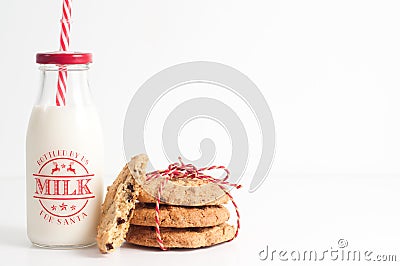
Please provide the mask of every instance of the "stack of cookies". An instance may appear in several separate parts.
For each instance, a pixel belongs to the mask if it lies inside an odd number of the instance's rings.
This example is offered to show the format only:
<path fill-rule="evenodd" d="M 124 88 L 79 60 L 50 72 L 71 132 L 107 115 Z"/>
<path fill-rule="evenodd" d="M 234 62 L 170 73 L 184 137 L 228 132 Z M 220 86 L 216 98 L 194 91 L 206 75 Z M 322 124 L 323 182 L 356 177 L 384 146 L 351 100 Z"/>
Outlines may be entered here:
<path fill-rule="evenodd" d="M 235 227 L 226 223 L 230 216 L 228 209 L 222 205 L 228 203 L 229 198 L 218 185 L 201 180 L 183 178 L 169 179 L 165 184 L 160 200 L 159 216 L 161 237 L 165 248 L 196 248 L 209 246 L 228 241 L 234 238 L 236 231 Z M 101 252 L 106 253 L 113 251 L 125 241 L 136 245 L 152 247 L 159 247 L 155 227 L 155 207 L 156 199 L 151 195 L 155 195 L 163 179 L 159 178 L 150 180 L 146 180 L 146 168 L 148 160 L 147 156 L 142 154 L 134 157 L 124 168 L 112 185 L 108 189 L 106 197 L 102 206 L 100 223 L 97 229 L 97 243 Z"/>
<path fill-rule="evenodd" d="M 199 205 L 198 198 L 194 198 L 195 194 L 189 192 L 184 196 L 177 194 L 168 200 L 162 197 L 159 216 L 161 237 L 165 248 L 196 248 L 210 246 L 231 240 L 235 234 L 235 228 L 226 223 L 230 216 L 228 209 L 221 204 L 228 203 L 228 197 L 223 195 L 220 198 L 208 201 Z M 130 243 L 143 246 L 158 247 L 155 227 L 155 199 L 141 187 L 139 190 L 138 203 L 136 205 L 133 217 L 130 221 L 130 227 L 126 239 Z M 200 186 L 201 181 L 187 180 L 191 187 Z M 184 199 L 187 205 L 188 204 L 197 206 L 184 206 L 178 204 Z M 213 188 L 221 190 L 217 185 Z M 173 180 L 168 182 L 175 182 Z"/>

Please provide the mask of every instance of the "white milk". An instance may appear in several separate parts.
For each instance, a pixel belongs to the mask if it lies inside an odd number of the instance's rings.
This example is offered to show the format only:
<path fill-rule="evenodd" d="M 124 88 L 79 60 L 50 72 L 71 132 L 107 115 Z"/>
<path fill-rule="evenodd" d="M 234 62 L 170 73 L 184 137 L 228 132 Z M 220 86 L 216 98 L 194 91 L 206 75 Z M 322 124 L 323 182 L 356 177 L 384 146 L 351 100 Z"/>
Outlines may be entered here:
<path fill-rule="evenodd" d="M 99 119 L 95 109 L 92 105 L 66 106 L 62 107 L 54 106 L 35 106 L 32 111 L 26 138 L 26 153 L 27 230 L 29 238 L 35 245 L 53 247 L 75 247 L 91 245 L 95 242 L 96 230 L 100 213 L 100 208 L 103 197 L 103 169 L 104 157 L 102 133 Z"/>

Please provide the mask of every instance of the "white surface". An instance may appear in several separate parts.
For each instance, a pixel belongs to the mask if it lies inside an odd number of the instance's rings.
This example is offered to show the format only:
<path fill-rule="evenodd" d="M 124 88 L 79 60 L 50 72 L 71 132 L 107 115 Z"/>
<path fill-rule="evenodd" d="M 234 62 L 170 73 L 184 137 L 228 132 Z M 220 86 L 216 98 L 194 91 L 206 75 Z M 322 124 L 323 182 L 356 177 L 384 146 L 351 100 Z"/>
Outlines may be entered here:
<path fill-rule="evenodd" d="M 24 183 L 24 178 L 3 178 L 0 190 L 3 214 L 0 218 L 0 252 L 2 260 L 17 265 L 94 265 L 194 265 L 261 265 L 304 265 L 300 262 L 262 261 L 258 260 L 258 253 L 268 245 L 271 248 L 293 250 L 323 250 L 337 247 L 337 241 L 342 238 L 347 240 L 349 244 L 348 248 L 354 250 L 368 249 L 381 254 L 397 254 L 397 259 L 400 260 L 400 253 L 397 248 L 400 243 L 400 218 L 397 211 L 400 198 L 398 191 L 399 181 L 397 177 L 389 176 L 342 176 L 332 175 L 318 176 L 284 175 L 272 174 L 264 185 L 256 193 L 250 194 L 243 189 L 234 192 L 234 196 L 240 208 L 242 227 L 238 238 L 232 242 L 205 249 L 162 252 L 156 249 L 145 249 L 126 245 L 113 254 L 101 255 L 95 247 L 76 250 L 49 250 L 33 247 L 27 239 L 25 229 L 25 209 L 24 198 L 16 195 L 10 187 L 22 190 Z M 318 265 L 329 265 L 335 263 L 328 260 L 318 263 Z M 391 265 L 389 264 L 375 263 L 379 265 Z M 13 204 L 3 204 L 8 201 Z"/>
<path fill-rule="evenodd" d="M 323 1 L 318 0 L 250 1 L 214 0 L 196 1 L 174 0 L 133 1 L 129 0 L 87 0 L 73 2 L 73 21 L 71 32 L 71 50 L 93 50 L 94 62 L 91 72 L 92 89 L 101 115 L 106 141 L 106 172 L 109 184 L 124 162 L 122 147 L 122 129 L 125 112 L 131 97 L 139 86 L 153 74 L 171 65 L 196 60 L 210 60 L 230 65 L 245 73 L 259 86 L 271 107 L 277 127 L 277 150 L 274 170 L 279 173 L 400 173 L 400 137 L 399 117 L 400 79 L 400 37 L 398 33 L 400 2 L 395 0 L 379 1 L 353 0 Z M 30 111 L 37 92 L 39 74 L 35 62 L 35 52 L 58 49 L 61 9 L 61 1 L 48 0 L 16 1 L 0 1 L 0 49 L 3 53 L 0 62 L 0 114 L 0 138 L 2 170 L 1 176 L 22 176 L 24 172 L 24 140 Z"/>

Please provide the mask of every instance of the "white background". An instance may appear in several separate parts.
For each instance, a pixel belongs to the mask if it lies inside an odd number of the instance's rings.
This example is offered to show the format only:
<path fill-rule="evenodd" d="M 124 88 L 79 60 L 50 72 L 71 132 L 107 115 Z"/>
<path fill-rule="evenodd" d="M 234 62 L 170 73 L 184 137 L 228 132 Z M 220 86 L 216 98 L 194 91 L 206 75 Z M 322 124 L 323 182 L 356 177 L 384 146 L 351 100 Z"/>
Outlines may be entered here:
<path fill-rule="evenodd" d="M 270 178 L 255 197 L 262 200 L 261 193 L 283 197 L 266 196 L 265 201 L 269 203 L 286 202 L 284 206 L 276 207 L 279 212 L 251 212 L 255 216 L 262 214 L 265 219 L 277 215 L 294 223 L 298 221 L 321 235 L 326 228 L 316 230 L 316 222 L 328 227 L 334 224 L 350 234 L 362 223 L 372 237 L 368 238 L 360 232 L 353 235 L 353 241 L 369 243 L 400 235 L 393 222 L 399 220 L 389 205 L 399 201 L 395 189 L 400 171 L 400 129 L 399 125 L 400 71 L 400 1 L 339 0 L 333 1 L 310 0 L 296 1 L 235 1 L 231 0 L 175 1 L 82 0 L 73 2 L 73 21 L 71 33 L 71 50 L 91 50 L 95 55 L 91 71 L 91 88 L 101 116 L 105 134 L 107 183 L 111 182 L 124 163 L 122 132 L 125 113 L 131 97 L 139 86 L 155 73 L 175 64 L 198 60 L 214 61 L 229 65 L 248 75 L 259 87 L 270 106 L 276 123 L 277 143 L 276 155 Z M 37 51 L 58 50 L 61 9 L 61 1 L 47 0 L 25 1 L 2 1 L 0 3 L 0 115 L 1 178 L 24 179 L 25 134 L 31 109 L 38 91 L 38 72 L 34 57 Z M 287 245 L 313 236 L 294 230 L 289 232 L 278 225 L 291 226 L 279 220 L 271 224 L 273 230 L 265 233 Z M 296 212 L 296 217 L 286 215 L 296 209 L 288 203 L 298 201 L 306 195 L 307 212 Z M 361 211 L 359 220 L 353 210 L 366 204 L 372 204 L 376 212 Z M 342 194 L 354 201 L 343 207 L 348 201 L 341 199 L 339 207 L 331 198 Z M 333 220 L 329 211 L 323 212 L 326 221 L 318 215 L 325 207 L 336 210 Z M 255 256 L 264 239 L 257 239 L 258 246 L 249 253 Z M 303 184 L 304 194 L 293 188 L 293 184 Z M 298 181 L 278 181 L 277 177 L 285 178 L 289 175 Z M 385 243 L 394 250 L 397 239 Z M 351 182 L 347 189 L 334 191 L 345 186 L 342 182 Z M 326 242 L 342 237 L 339 232 Z M 373 217 L 375 221 L 364 225 Z M 386 213 L 378 212 L 383 207 Z M 281 207 L 289 208 L 284 212 Z"/>
<path fill-rule="evenodd" d="M 121 1 L 83 0 L 73 2 L 73 21 L 71 35 L 71 50 L 93 50 L 94 58 L 91 73 L 91 87 L 102 119 L 106 142 L 106 174 L 115 175 L 123 164 L 122 131 L 125 113 L 131 97 L 139 86 L 155 73 L 175 64 L 197 60 L 210 60 L 230 65 L 249 76 L 262 91 L 274 115 L 277 134 L 277 152 L 273 171 L 279 173 L 400 173 L 400 146 L 398 117 L 400 113 L 398 101 L 400 90 L 400 36 L 398 32 L 400 3 L 396 1 L 222 1 Z M 0 108 L 1 129 L 0 133 L 2 176 L 24 176 L 24 139 L 30 112 L 38 91 L 38 72 L 34 54 L 39 51 L 58 50 L 59 40 L 61 1 L 38 0 L 34 1 L 0 1 L 0 49 L 2 53 L 0 68 L 1 103 Z"/>

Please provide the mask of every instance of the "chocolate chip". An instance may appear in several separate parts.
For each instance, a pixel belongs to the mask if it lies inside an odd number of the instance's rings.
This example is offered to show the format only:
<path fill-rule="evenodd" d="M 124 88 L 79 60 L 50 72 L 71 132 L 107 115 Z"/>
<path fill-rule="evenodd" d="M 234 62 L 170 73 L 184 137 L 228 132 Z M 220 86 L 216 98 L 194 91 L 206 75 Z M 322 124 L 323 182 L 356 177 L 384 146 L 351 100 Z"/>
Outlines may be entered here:
<path fill-rule="evenodd" d="M 127 218 L 128 216 L 128 218 L 131 217 L 132 211 L 133 213 L 133 209 L 132 207 L 129 211 Z"/>
<path fill-rule="evenodd" d="M 107 243 L 106 246 L 107 250 L 109 250 L 113 249 L 113 245 L 111 243 Z"/>
<path fill-rule="evenodd" d="M 118 217 L 117 220 L 117 225 L 119 225 L 126 222 L 125 221 L 125 220 L 120 217 Z"/>
<path fill-rule="evenodd" d="M 127 197 L 127 201 L 130 203 L 132 201 L 133 197 L 130 193 Z"/>
<path fill-rule="evenodd" d="M 132 184 L 128 184 L 127 187 L 127 189 L 131 191 L 132 193 L 134 190 L 134 188 Z"/>

